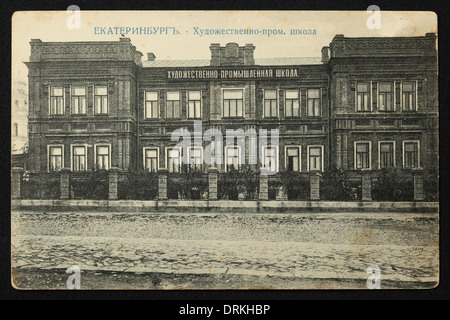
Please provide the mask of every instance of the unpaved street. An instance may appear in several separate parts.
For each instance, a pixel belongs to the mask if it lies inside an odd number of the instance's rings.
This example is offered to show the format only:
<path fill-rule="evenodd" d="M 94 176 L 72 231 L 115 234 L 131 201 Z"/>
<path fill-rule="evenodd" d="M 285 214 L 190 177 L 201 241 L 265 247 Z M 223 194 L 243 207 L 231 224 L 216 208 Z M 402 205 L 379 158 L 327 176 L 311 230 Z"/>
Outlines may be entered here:
<path fill-rule="evenodd" d="M 275 214 L 193 214 L 132 213 L 54 212 L 12 212 L 13 282 L 17 288 L 65 289 L 68 275 L 64 272 L 70 265 L 78 265 L 82 272 L 82 289 L 223 289 L 269 288 L 277 289 L 342 288 L 366 288 L 368 266 L 377 265 L 381 270 L 382 288 L 427 288 L 435 286 L 438 278 L 438 214 L 377 213 Z"/>

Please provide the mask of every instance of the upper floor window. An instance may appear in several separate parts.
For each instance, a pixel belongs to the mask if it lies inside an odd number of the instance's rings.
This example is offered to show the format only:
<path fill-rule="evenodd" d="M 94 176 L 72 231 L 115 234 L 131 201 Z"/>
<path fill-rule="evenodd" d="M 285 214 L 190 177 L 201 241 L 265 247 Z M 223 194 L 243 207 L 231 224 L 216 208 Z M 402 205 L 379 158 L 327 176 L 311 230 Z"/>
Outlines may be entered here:
<path fill-rule="evenodd" d="M 416 82 L 410 81 L 406 82 L 402 82 L 402 102 L 403 110 L 406 111 L 414 111 L 417 109 L 416 106 Z"/>
<path fill-rule="evenodd" d="M 356 105 L 357 111 L 363 112 L 366 111 L 371 111 L 370 98 L 370 83 L 368 82 L 358 82 L 357 87 L 356 101 Z"/>
<path fill-rule="evenodd" d="M 109 170 L 110 166 L 110 146 L 108 145 L 96 145 L 96 168 L 99 169 Z"/>
<path fill-rule="evenodd" d="M 300 108 L 299 95 L 299 91 L 297 90 L 286 90 L 285 103 L 285 113 L 286 117 L 300 117 Z"/>
<path fill-rule="evenodd" d="M 224 113 L 224 117 L 243 117 L 243 90 L 239 89 L 226 89 L 223 93 L 223 101 Z"/>
<path fill-rule="evenodd" d="M 198 119 L 201 118 L 201 91 L 189 91 L 188 94 L 188 118 Z"/>
<path fill-rule="evenodd" d="M 277 90 L 264 90 L 264 117 L 277 117 L 278 113 L 277 100 Z"/>
<path fill-rule="evenodd" d="M 166 111 L 166 117 L 169 118 L 180 118 L 181 116 L 180 94 L 179 92 L 167 92 Z"/>
<path fill-rule="evenodd" d="M 156 148 L 144 148 L 144 167 L 147 172 L 157 172 L 158 170 L 158 160 L 159 158 L 158 153 L 158 149 Z"/>
<path fill-rule="evenodd" d="M 96 86 L 94 89 L 94 110 L 95 114 L 107 114 L 108 112 L 108 101 L 107 86 Z"/>
<path fill-rule="evenodd" d="M 159 111 L 158 104 L 158 93 L 156 92 L 145 92 L 145 118 L 148 119 L 157 119 L 159 114 L 158 109 Z"/>
<path fill-rule="evenodd" d="M 371 169 L 371 143 L 369 142 L 355 142 L 355 169 Z"/>
<path fill-rule="evenodd" d="M 48 163 L 48 168 L 50 172 L 59 171 L 60 171 L 63 165 L 63 146 L 49 146 L 48 149 L 48 156 L 49 154 Z"/>
<path fill-rule="evenodd" d="M 379 87 L 379 99 L 378 106 L 380 111 L 394 111 L 394 83 L 392 82 L 380 82 Z"/>
<path fill-rule="evenodd" d="M 86 87 L 84 86 L 75 86 L 71 88 L 71 98 L 72 114 L 86 114 Z"/>
<path fill-rule="evenodd" d="M 86 147 L 84 146 L 73 146 L 72 149 L 72 170 L 75 171 L 85 171 L 86 169 Z"/>
<path fill-rule="evenodd" d="M 301 170 L 301 156 L 300 158 L 301 152 L 301 148 L 299 147 L 286 147 L 286 170 L 289 171 L 300 172 Z"/>
<path fill-rule="evenodd" d="M 420 166 L 419 143 L 420 145 L 419 141 L 404 141 L 403 144 L 403 158 L 404 168 L 412 169 L 415 168 L 419 168 Z"/>
<path fill-rule="evenodd" d="M 310 117 L 316 117 L 321 115 L 320 104 L 320 89 L 308 89 L 307 92 L 308 115 Z"/>
<path fill-rule="evenodd" d="M 64 88 L 62 87 L 51 87 L 50 90 L 50 115 L 63 115 L 64 113 Z"/>

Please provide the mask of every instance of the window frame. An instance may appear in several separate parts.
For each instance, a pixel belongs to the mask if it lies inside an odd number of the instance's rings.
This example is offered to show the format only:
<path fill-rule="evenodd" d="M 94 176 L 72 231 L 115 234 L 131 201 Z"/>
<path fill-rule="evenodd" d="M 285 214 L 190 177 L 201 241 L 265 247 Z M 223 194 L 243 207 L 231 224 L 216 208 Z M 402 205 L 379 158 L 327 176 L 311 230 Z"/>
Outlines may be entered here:
<path fill-rule="evenodd" d="M 377 96 L 378 94 L 377 107 L 379 112 L 395 112 L 396 110 L 396 86 L 395 81 L 379 81 L 377 87 Z M 390 109 L 384 108 L 386 109 L 381 109 L 381 103 L 380 103 L 382 95 L 385 95 L 389 93 L 393 94 L 392 95 L 391 104 L 392 102 L 392 109 L 388 110 Z M 392 91 L 390 92 L 382 92 L 381 89 L 381 85 L 388 83 L 392 85 Z M 384 100 L 387 101 L 387 99 Z"/>
<path fill-rule="evenodd" d="M 156 150 L 157 154 L 156 163 L 155 173 L 159 171 L 160 167 L 159 163 L 160 161 L 160 148 L 158 147 L 143 147 L 143 167 L 146 172 L 152 172 L 153 174 L 153 171 L 149 171 L 146 165 L 147 161 L 146 163 L 147 158 L 146 153 L 149 150 Z"/>
<path fill-rule="evenodd" d="M 421 167 L 421 145 L 420 140 L 405 140 L 403 141 L 402 142 L 402 149 L 403 165 L 403 169 L 420 169 Z M 417 146 L 417 166 L 415 167 L 406 167 L 406 154 L 405 145 L 409 143 L 415 143 Z"/>
<path fill-rule="evenodd" d="M 371 112 L 373 111 L 372 100 L 372 95 L 371 91 L 372 87 L 372 82 L 370 81 L 357 81 L 356 85 L 355 94 L 355 108 L 356 112 L 360 113 L 365 112 Z M 364 97 L 367 93 L 368 97 L 368 110 L 365 110 L 363 107 L 363 110 L 359 110 L 358 98 L 361 93 L 358 90 L 358 85 L 361 83 L 367 83 L 368 85 L 368 92 L 362 92 L 363 96 L 362 102 L 363 100 L 364 102 Z"/>
<path fill-rule="evenodd" d="M 383 141 L 379 141 L 378 144 L 378 167 L 381 171 L 381 169 L 386 169 L 395 168 L 397 167 L 396 162 L 396 142 L 392 140 L 387 140 Z M 382 168 L 381 165 L 381 145 L 383 144 L 392 144 L 393 162 L 393 166 L 391 167 Z"/>
<path fill-rule="evenodd" d="M 278 118 L 279 116 L 279 90 L 277 89 L 263 89 L 263 118 Z M 266 93 L 269 91 L 274 91 L 275 93 L 275 99 L 267 99 L 266 97 Z M 266 101 L 270 101 L 270 115 L 267 115 L 266 112 Z M 275 115 L 272 114 L 273 108 L 272 103 L 275 102 Z"/>
<path fill-rule="evenodd" d="M 301 109 L 300 94 L 300 90 L 292 89 L 286 89 L 285 92 L 285 117 L 288 118 L 300 118 L 301 116 Z M 296 92 L 297 94 L 297 98 L 293 99 L 291 98 L 287 98 L 287 93 L 289 92 Z M 294 110 L 293 105 L 294 107 L 294 101 L 297 101 L 298 105 L 298 115 L 294 115 Z M 291 111 L 292 113 L 291 115 L 287 115 L 288 105 L 288 101 L 292 101 Z"/>
<path fill-rule="evenodd" d="M 232 150 L 238 149 L 238 168 L 234 168 L 239 171 L 242 165 L 242 151 L 241 146 L 237 145 L 233 145 L 235 146 L 225 146 L 225 159 L 224 163 L 225 167 L 225 172 L 229 172 L 228 167 L 228 150 L 230 149 L 234 149 Z"/>
<path fill-rule="evenodd" d="M 188 90 L 187 93 L 187 118 L 190 119 L 202 119 L 202 118 L 203 112 L 202 114 L 203 108 L 203 101 L 202 90 Z M 194 92 L 199 93 L 200 97 L 200 99 L 198 100 L 192 100 L 190 99 L 190 95 L 191 91 L 192 93 Z M 194 116 L 192 116 L 190 110 L 190 106 L 191 102 L 194 102 Z M 196 102 L 200 103 L 199 104 L 199 115 L 197 118 L 196 113 L 197 109 Z"/>
<path fill-rule="evenodd" d="M 182 92 L 174 90 L 176 91 L 167 90 L 169 91 L 166 91 L 166 95 L 165 100 L 166 100 L 165 113 L 165 118 L 168 119 L 181 119 L 182 117 L 181 97 L 181 93 Z M 178 95 L 178 100 L 169 100 L 169 94 L 171 93 L 177 93 Z M 178 117 L 175 117 L 175 102 L 178 102 Z M 171 104 L 172 110 L 172 115 L 174 116 L 169 117 L 169 111 L 168 113 L 169 107 L 169 103 Z"/>
<path fill-rule="evenodd" d="M 181 172 L 182 164 L 182 156 L 183 158 L 182 151 L 183 149 L 179 147 L 175 147 L 175 146 L 173 147 L 165 147 L 165 169 L 170 173 L 179 173 Z M 178 150 L 179 154 L 179 158 L 178 156 L 179 162 L 178 167 L 178 171 L 170 171 L 169 164 L 169 152 L 172 150 Z"/>
<path fill-rule="evenodd" d="M 187 152 L 188 150 L 188 159 L 189 163 L 188 167 L 190 172 L 192 169 L 192 165 L 191 161 L 192 151 L 199 150 L 200 150 L 200 164 L 194 164 L 194 165 L 198 171 L 203 171 L 204 158 L 203 151 L 204 153 L 203 147 L 199 146 L 189 146 Z"/>
<path fill-rule="evenodd" d="M 245 114 L 244 95 L 244 89 L 242 88 L 222 88 L 222 117 L 225 118 L 244 118 Z M 225 99 L 225 92 L 228 91 L 239 91 L 243 94 L 241 99 Z M 231 108 L 231 104 L 229 104 L 228 109 L 228 117 L 225 113 L 225 107 L 226 101 L 236 101 L 236 116 L 231 116 L 230 113 Z M 242 114 L 241 116 L 237 115 L 239 114 L 239 106 L 238 101 L 241 101 L 241 110 L 240 110 Z"/>
<path fill-rule="evenodd" d="M 151 90 L 147 91 L 148 90 L 144 91 L 144 119 L 159 119 L 160 117 L 160 107 L 159 100 L 160 96 L 158 91 L 156 90 Z M 156 100 L 147 100 L 147 93 L 156 93 Z M 148 116 L 147 107 L 147 103 L 150 102 L 152 103 L 151 109 L 152 113 L 152 117 L 150 117 Z M 156 114 L 154 117 L 153 114 L 153 103 L 156 103 Z"/>
<path fill-rule="evenodd" d="M 64 167 L 64 144 L 49 144 L 51 145 L 47 145 L 47 172 L 60 172 Z M 51 156 L 51 152 L 50 154 L 51 148 L 61 148 L 61 168 L 58 170 L 51 170 L 50 162 Z"/>
<path fill-rule="evenodd" d="M 418 111 L 418 81 L 412 80 L 404 80 L 406 81 L 401 81 L 401 99 L 400 104 L 401 102 L 401 108 L 402 112 L 414 112 Z M 404 88 L 404 84 L 406 83 L 413 83 L 414 85 L 414 100 L 413 98 L 414 108 L 412 109 L 405 109 L 404 96 L 405 93 Z"/>
<path fill-rule="evenodd" d="M 70 151 L 71 167 L 71 171 L 76 172 L 83 172 L 88 171 L 87 165 L 88 163 L 87 159 L 88 149 L 88 145 L 86 144 L 71 144 L 70 147 Z M 83 147 L 84 149 L 84 170 L 74 170 L 74 156 L 75 156 L 74 152 L 74 148 L 80 148 Z"/>
<path fill-rule="evenodd" d="M 312 118 L 322 117 L 322 110 L 321 106 L 322 98 L 322 89 L 320 88 L 307 88 L 306 91 L 306 103 L 307 113 L 307 117 Z M 312 99 L 314 103 L 316 99 L 318 103 L 317 109 L 318 107 L 318 113 L 316 116 L 315 114 L 313 115 L 310 114 L 310 107 L 309 103 Z M 309 91 L 311 90 L 318 90 L 319 94 L 319 97 L 317 98 L 310 98 L 309 95 Z M 313 110 L 315 111 L 315 107 Z"/>
<path fill-rule="evenodd" d="M 70 110 L 72 115 L 86 115 L 87 113 L 87 91 L 88 93 L 87 86 L 85 85 L 73 85 L 75 86 L 70 86 Z M 74 112 L 74 98 L 78 98 L 78 102 L 81 97 L 84 97 L 84 112 L 79 112 L 80 108 L 79 105 L 79 101 L 78 104 L 78 112 Z M 75 95 L 74 92 L 75 88 L 84 88 L 84 95 Z"/>
<path fill-rule="evenodd" d="M 310 159 L 311 153 L 311 148 L 320 148 L 321 150 L 321 170 L 318 171 L 320 172 L 324 172 L 324 163 L 325 165 L 324 156 L 324 146 L 322 145 L 308 145 L 307 148 L 307 172 L 315 172 L 318 170 L 311 171 Z"/>
<path fill-rule="evenodd" d="M 93 88 L 93 111 L 94 115 L 108 115 L 109 113 L 109 98 L 108 85 L 94 85 Z M 106 96 L 106 112 L 103 112 L 104 108 L 103 101 L 103 99 L 100 99 L 101 103 L 101 112 L 97 112 L 97 108 L 96 97 L 104 97 Z M 98 95 L 96 93 L 96 88 L 106 88 L 106 95 Z"/>
<path fill-rule="evenodd" d="M 267 145 L 269 146 L 262 146 L 262 151 L 261 149 L 262 154 L 261 165 L 262 169 L 268 170 L 269 172 L 274 173 L 278 173 L 279 171 L 279 146 L 273 146 Z M 276 153 L 275 156 L 275 170 L 272 170 L 272 165 L 271 167 L 267 167 L 266 164 L 266 158 L 268 158 L 267 153 L 266 153 L 268 149 L 272 150 L 274 149 Z M 270 157 L 273 158 L 273 156 Z"/>
<path fill-rule="evenodd" d="M 285 171 L 288 172 L 302 172 L 302 146 L 300 145 L 286 145 L 285 148 Z M 288 170 L 289 163 L 288 162 L 288 149 L 297 149 L 298 151 L 299 156 L 298 157 L 298 171 L 292 170 L 293 171 Z"/>
<path fill-rule="evenodd" d="M 359 171 L 368 170 L 372 170 L 372 141 L 355 141 L 354 144 L 354 169 Z M 368 155 L 369 167 L 367 168 L 358 168 L 357 163 L 357 153 L 358 155 L 357 149 L 357 145 L 360 144 L 368 144 L 369 146 L 368 151 Z"/>
<path fill-rule="evenodd" d="M 48 92 L 49 98 L 49 116 L 64 116 L 65 114 L 65 103 L 66 99 L 65 88 L 64 86 L 49 86 L 49 94 Z M 62 97 L 62 105 L 61 107 L 62 113 L 52 113 L 52 98 L 55 97 Z M 54 88 L 61 89 L 62 91 L 62 96 L 52 96 L 52 89 Z"/>
<path fill-rule="evenodd" d="M 100 168 L 97 167 L 97 159 L 98 153 L 97 151 L 98 147 L 103 147 L 107 146 L 109 151 L 108 154 L 108 168 L 107 168 L 103 170 L 108 170 L 111 168 L 112 148 L 111 144 L 103 143 L 97 143 L 99 144 L 94 144 L 94 167 L 96 170 Z"/>

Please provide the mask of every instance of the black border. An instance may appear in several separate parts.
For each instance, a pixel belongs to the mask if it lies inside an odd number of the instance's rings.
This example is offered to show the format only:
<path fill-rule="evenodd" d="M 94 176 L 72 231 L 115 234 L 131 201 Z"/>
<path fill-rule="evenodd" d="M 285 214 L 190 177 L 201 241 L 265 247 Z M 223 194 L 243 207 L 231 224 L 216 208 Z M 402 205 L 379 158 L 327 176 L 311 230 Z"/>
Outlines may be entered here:
<path fill-rule="evenodd" d="M 173 1 L 143 1 L 137 2 L 133 0 L 112 2 L 103 0 L 92 1 L 76 1 L 66 2 L 45 0 L 32 2 L 21 0 L 3 4 L 1 12 L 3 46 L 0 49 L 2 56 L 2 82 L 1 91 L 3 99 L 3 111 L 1 119 L 1 127 L 3 131 L 3 137 L 0 141 L 2 152 L 0 158 L 3 162 L 3 180 L 4 186 L 1 193 L 2 207 L 0 214 L 0 299 L 5 300 L 110 300 L 185 300 L 169 303 L 169 310 L 166 303 L 156 302 L 151 304 L 152 313 L 157 309 L 169 311 L 175 318 L 178 308 L 188 303 L 199 305 L 208 305 L 205 300 L 223 300 L 222 304 L 243 303 L 243 300 L 256 300 L 261 304 L 271 304 L 277 307 L 271 312 L 285 312 L 291 308 L 295 310 L 300 306 L 294 301 L 281 303 L 281 300 L 379 300 L 383 299 L 396 300 L 412 299 L 414 300 L 449 299 L 450 294 L 449 281 L 449 213 L 446 193 L 448 189 L 446 176 L 448 171 L 446 164 L 449 136 L 446 136 L 449 116 L 449 111 L 445 104 L 449 91 L 447 50 L 449 13 L 440 2 L 420 1 L 379 1 L 375 2 L 382 10 L 395 11 L 432 11 L 438 13 L 439 29 L 439 62 L 440 130 L 441 203 L 440 220 L 441 218 L 440 253 L 441 257 L 440 284 L 436 289 L 429 290 L 359 291 L 338 290 L 326 291 L 145 291 L 19 291 L 12 288 L 10 278 L 10 172 L 5 168 L 10 168 L 10 142 L 6 137 L 10 137 L 10 122 L 11 46 L 11 18 L 14 11 L 55 10 L 65 10 L 69 5 L 76 4 L 83 10 L 366 10 L 368 6 L 375 3 L 345 0 L 329 2 L 320 2 L 311 0 L 283 2 L 262 0 L 230 1 L 226 3 L 200 0 L 193 2 L 184 1 L 177 3 Z"/>

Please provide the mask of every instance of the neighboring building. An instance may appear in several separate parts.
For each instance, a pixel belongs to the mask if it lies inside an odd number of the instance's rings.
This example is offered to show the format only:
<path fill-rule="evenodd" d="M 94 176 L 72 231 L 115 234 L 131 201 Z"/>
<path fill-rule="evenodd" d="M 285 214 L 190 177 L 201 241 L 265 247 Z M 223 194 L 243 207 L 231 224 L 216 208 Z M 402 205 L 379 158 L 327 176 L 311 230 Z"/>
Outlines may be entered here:
<path fill-rule="evenodd" d="M 28 134 L 27 130 L 28 116 L 28 93 L 27 86 L 26 82 L 21 81 L 17 81 L 13 83 L 12 99 L 11 120 L 11 138 L 12 154 L 17 156 L 18 155 L 26 153 L 27 149 L 28 141 Z"/>
<path fill-rule="evenodd" d="M 228 44 L 224 47 L 212 43 L 210 60 L 158 61 L 153 53 L 147 53 L 147 61 L 141 62 L 141 55 L 126 37 L 114 42 L 44 42 L 32 39 L 30 62 L 26 63 L 29 69 L 29 112 L 31 171 L 40 172 L 59 170 L 64 167 L 77 171 L 115 167 L 123 171 L 142 169 L 153 171 L 165 168 L 172 172 L 180 170 L 178 163 L 183 155 L 193 163 L 202 163 L 204 148 L 212 142 L 203 142 L 202 147 L 191 145 L 187 155 L 175 148 L 176 142 L 171 141 L 172 132 L 183 127 L 194 134 L 194 120 L 202 120 L 203 132 L 215 128 L 225 136 L 226 130 L 279 129 L 280 146 L 272 147 L 270 140 L 258 150 L 261 154 L 255 169 L 265 166 L 282 171 L 312 172 L 340 168 L 354 172 L 390 167 L 438 169 L 438 97 L 436 35 L 428 34 L 424 37 L 398 38 L 347 38 L 338 34 L 318 58 L 294 58 L 254 59 L 254 45 Z M 217 167 L 224 172 L 244 158 L 248 164 L 256 155 L 251 153 L 252 140 L 239 133 L 234 145 L 220 148 L 225 162 Z M 201 167 L 206 172 L 207 164 Z"/>

